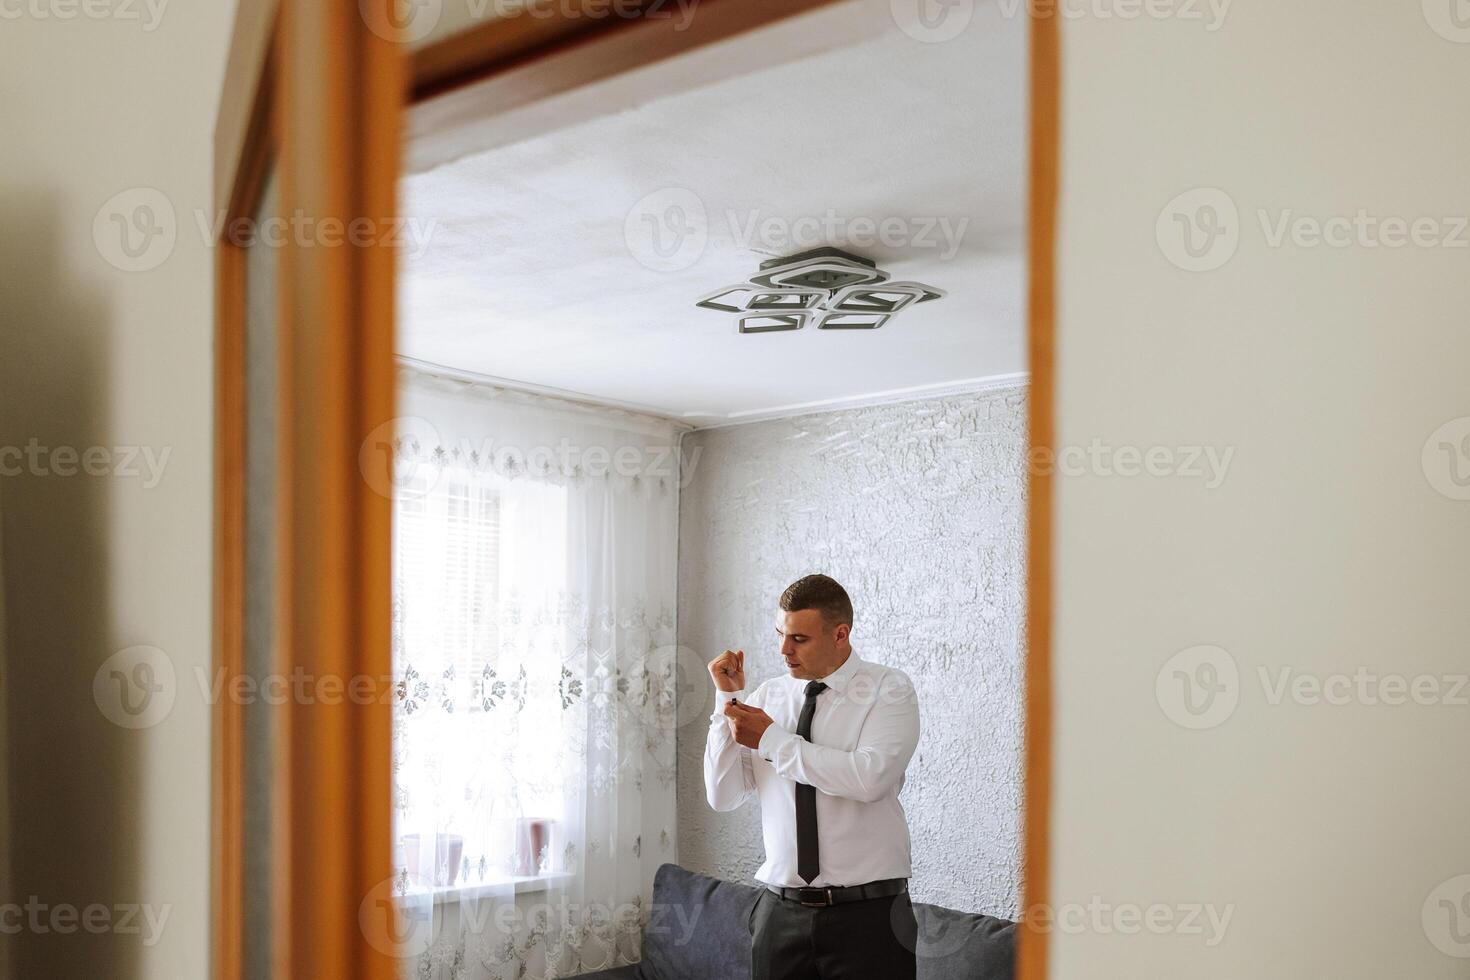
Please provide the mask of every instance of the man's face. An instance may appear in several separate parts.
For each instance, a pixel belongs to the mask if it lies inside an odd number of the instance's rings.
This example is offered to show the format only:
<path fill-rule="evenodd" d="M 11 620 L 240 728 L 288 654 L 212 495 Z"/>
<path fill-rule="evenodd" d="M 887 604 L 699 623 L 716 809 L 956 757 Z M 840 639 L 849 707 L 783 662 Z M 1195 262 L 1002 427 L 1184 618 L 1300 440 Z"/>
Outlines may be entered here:
<path fill-rule="evenodd" d="M 780 652 L 786 667 L 793 678 L 804 680 L 820 679 L 832 673 L 844 658 L 843 645 L 850 630 L 847 624 L 828 625 L 819 610 L 807 609 L 798 611 L 778 610 L 776 628 L 781 644 Z"/>

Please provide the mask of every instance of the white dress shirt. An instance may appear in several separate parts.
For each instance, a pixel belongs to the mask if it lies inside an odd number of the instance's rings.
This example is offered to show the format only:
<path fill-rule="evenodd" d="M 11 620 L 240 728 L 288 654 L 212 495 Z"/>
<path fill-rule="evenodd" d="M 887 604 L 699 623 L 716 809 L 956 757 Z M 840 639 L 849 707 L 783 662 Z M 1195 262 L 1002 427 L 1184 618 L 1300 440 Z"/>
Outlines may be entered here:
<path fill-rule="evenodd" d="M 902 671 L 862 660 L 854 651 L 838 669 L 821 681 L 829 687 L 817 697 L 810 742 L 795 735 L 808 682 L 785 675 L 763 682 L 747 700 L 744 691 L 718 693 L 705 753 L 704 771 L 708 802 L 717 811 L 735 810 L 754 793 L 760 800 L 766 860 L 755 876 L 760 882 L 780 887 L 807 887 L 797 874 L 796 782 L 815 787 L 820 871 L 809 887 L 848 886 L 911 875 L 910 837 L 899 795 L 921 731 L 917 699 L 912 683 Z M 764 710 L 773 720 L 755 751 L 737 744 L 723 710 L 731 698 Z"/>

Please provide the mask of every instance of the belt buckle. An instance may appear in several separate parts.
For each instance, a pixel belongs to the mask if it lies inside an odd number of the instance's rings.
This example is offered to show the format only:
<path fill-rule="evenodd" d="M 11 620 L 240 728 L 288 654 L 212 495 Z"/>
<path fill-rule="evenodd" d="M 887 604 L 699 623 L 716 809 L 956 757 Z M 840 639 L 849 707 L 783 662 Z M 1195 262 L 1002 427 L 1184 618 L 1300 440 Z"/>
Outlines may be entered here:
<path fill-rule="evenodd" d="M 798 888 L 798 902 L 805 907 L 827 907 L 832 905 L 832 887 L 824 888 Z M 809 899 L 813 894 L 815 898 Z"/>

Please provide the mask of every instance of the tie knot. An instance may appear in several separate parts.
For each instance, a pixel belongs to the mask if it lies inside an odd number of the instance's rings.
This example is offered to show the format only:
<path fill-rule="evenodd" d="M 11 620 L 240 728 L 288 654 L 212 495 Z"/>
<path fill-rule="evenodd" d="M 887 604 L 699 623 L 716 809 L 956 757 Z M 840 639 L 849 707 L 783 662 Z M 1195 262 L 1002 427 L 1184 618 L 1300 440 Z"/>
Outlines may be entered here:
<path fill-rule="evenodd" d="M 817 681 L 813 681 L 808 683 L 805 689 L 805 694 L 806 698 L 811 699 L 815 698 L 821 693 L 827 689 L 827 684 Z"/>

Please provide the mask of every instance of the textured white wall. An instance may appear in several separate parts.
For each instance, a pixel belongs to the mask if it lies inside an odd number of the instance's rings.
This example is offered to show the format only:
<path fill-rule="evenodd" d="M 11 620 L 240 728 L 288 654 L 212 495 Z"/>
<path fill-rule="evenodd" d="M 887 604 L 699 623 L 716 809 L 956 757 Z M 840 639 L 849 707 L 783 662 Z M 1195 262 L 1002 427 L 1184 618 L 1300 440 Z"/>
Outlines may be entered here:
<path fill-rule="evenodd" d="M 681 505 L 679 630 L 681 642 L 707 661 L 727 647 L 745 649 L 750 687 L 777 673 L 774 625 L 777 599 L 787 584 L 808 572 L 829 573 L 847 588 L 855 603 L 854 646 L 864 657 L 901 667 L 914 679 L 920 696 L 923 733 L 902 797 L 913 837 L 915 897 L 953 908 L 1015 916 L 1018 890 L 1021 717 L 1025 400 L 1023 387 L 701 431 L 685 436 L 685 453 L 700 453 Z M 705 801 L 701 766 L 708 712 L 688 720 L 679 732 L 679 863 L 727 879 L 749 881 L 763 857 L 758 808 L 753 802 L 730 815 L 712 812 Z"/>

